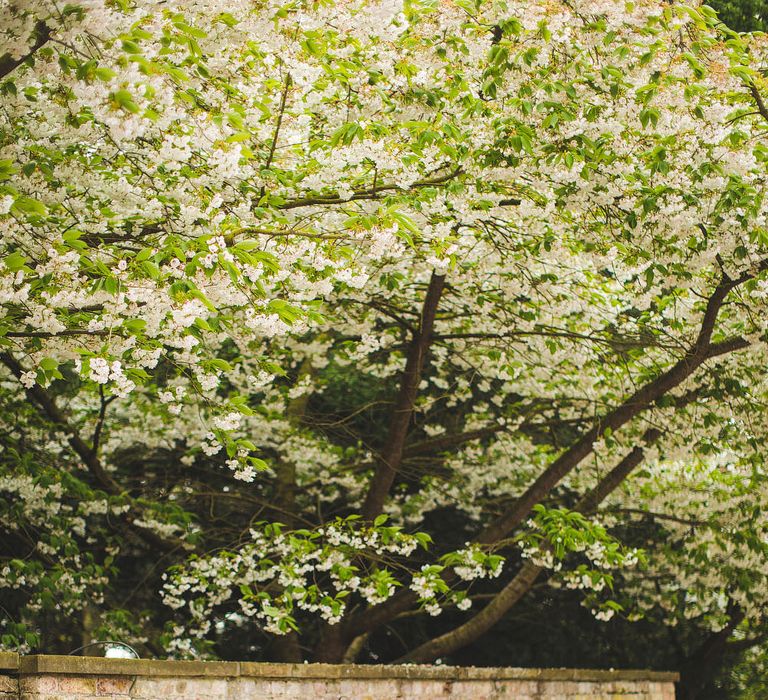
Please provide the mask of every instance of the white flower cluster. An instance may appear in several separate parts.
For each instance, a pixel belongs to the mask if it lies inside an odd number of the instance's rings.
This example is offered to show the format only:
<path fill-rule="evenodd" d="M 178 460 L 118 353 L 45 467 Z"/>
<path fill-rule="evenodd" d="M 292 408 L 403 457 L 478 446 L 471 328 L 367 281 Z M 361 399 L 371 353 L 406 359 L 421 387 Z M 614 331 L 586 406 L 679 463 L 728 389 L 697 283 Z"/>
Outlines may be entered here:
<path fill-rule="evenodd" d="M 498 555 L 489 554 L 477 545 L 467 543 L 464 549 L 457 551 L 450 559 L 451 564 L 457 576 L 465 581 L 488 578 L 497 578 L 501 573 L 503 566 L 504 558 Z"/>
<path fill-rule="evenodd" d="M 299 611 L 318 615 L 329 624 L 338 623 L 347 605 L 347 596 L 354 593 L 371 605 L 383 602 L 393 595 L 399 583 L 389 567 L 373 562 L 385 562 L 393 557 L 406 557 L 413 553 L 420 540 L 395 527 L 382 525 L 369 528 L 356 528 L 354 519 L 325 526 L 314 531 L 290 532 L 271 524 L 251 532 L 251 542 L 236 552 L 194 559 L 168 575 L 162 592 L 165 603 L 175 609 L 186 608 L 192 619 L 185 633 L 199 636 L 208 630 L 207 622 L 216 607 L 229 600 L 237 590 L 241 593 L 238 602 L 243 615 L 260 621 L 266 631 L 283 635 L 293 627 L 295 614 Z M 269 592 L 276 584 L 281 593 Z M 365 570 L 359 567 L 366 561 Z"/>

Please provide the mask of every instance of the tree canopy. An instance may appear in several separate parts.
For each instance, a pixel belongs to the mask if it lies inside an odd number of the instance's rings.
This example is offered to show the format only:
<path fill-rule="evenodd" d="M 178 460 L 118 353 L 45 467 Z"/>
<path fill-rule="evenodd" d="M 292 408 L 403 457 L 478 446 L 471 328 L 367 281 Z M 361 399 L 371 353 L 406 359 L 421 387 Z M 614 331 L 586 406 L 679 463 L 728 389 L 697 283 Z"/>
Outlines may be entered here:
<path fill-rule="evenodd" d="M 167 3 L 96 0 L 84 4 L 8 3 L 0 53 L 0 403 L 0 580 L 3 647 L 68 651 L 91 637 L 121 638 L 154 655 L 423 662 L 455 659 L 537 590 L 574 591 L 590 615 L 606 624 L 649 619 L 679 638 L 687 689 L 726 642 L 754 646 L 765 635 L 768 598 L 766 443 L 768 296 L 768 40 L 731 31 L 708 6 L 608 0 L 424 0 Z M 388 635 L 415 618 L 419 631 L 395 642 Z"/>

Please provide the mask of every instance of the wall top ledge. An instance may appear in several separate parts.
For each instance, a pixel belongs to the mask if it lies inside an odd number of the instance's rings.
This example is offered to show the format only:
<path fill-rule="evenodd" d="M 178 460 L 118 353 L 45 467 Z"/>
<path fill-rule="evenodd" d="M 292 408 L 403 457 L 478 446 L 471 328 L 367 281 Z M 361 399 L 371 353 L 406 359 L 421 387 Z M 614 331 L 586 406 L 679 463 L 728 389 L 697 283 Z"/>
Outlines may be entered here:
<path fill-rule="evenodd" d="M 4 652 L 0 651 L 0 671 L 10 670 L 15 671 L 19 668 L 19 655 L 14 652 Z"/>
<path fill-rule="evenodd" d="M 22 656 L 8 652 L 0 652 L 0 672 L 25 675 L 36 674 L 151 676 L 204 677 L 232 678 L 237 677 L 253 677 L 273 679 L 368 679 L 461 680 L 466 681 L 505 680 L 576 681 L 628 681 L 673 682 L 678 680 L 678 674 L 643 670 L 617 670 L 462 667 L 417 665 L 292 664 L 279 663 L 202 661 L 178 661 L 51 655 L 32 655 Z"/>

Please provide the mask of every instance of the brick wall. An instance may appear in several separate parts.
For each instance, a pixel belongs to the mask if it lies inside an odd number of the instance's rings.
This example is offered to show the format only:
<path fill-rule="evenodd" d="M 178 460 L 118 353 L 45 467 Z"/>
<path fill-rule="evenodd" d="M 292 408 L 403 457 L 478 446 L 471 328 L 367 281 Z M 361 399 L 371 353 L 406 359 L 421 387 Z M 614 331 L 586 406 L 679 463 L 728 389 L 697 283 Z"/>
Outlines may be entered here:
<path fill-rule="evenodd" d="M 556 669 L 475 668 L 422 666 L 385 666 L 308 664 L 302 665 L 235 662 L 185 662 L 62 656 L 19 656 L 0 653 L 0 700 L 284 700 L 288 699 L 335 700 L 393 700 L 397 698 L 423 700 L 555 700 L 674 700 L 675 674 L 643 671 L 603 671 Z"/>

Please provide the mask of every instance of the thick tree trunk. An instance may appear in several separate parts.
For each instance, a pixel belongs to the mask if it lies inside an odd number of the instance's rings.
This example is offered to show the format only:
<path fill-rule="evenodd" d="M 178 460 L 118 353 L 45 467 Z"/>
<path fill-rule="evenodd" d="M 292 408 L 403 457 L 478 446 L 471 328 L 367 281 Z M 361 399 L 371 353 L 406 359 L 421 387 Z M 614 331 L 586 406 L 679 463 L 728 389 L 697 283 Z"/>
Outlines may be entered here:
<path fill-rule="evenodd" d="M 702 644 L 684 663 L 680 670 L 681 679 L 678 684 L 677 691 L 678 700 L 697 700 L 701 692 L 722 664 L 723 656 L 727 648 L 727 643 L 733 632 L 744 618 L 744 613 L 736 606 L 732 604 L 729 623 L 721 630 L 710 635 Z"/>
<path fill-rule="evenodd" d="M 421 378 L 426 355 L 429 349 L 438 306 L 445 282 L 445 275 L 432 274 L 422 309 L 420 323 L 411 340 L 396 402 L 392 412 L 386 442 L 377 460 L 375 471 L 368 490 L 362 512 L 363 517 L 368 520 L 372 520 L 380 513 L 400 466 Z"/>
<path fill-rule="evenodd" d="M 299 641 L 299 636 L 294 632 L 281 636 L 275 636 L 269 647 L 269 656 L 272 661 L 284 663 L 302 663 L 303 657 Z"/>
<path fill-rule="evenodd" d="M 386 443 L 377 460 L 374 474 L 361 513 L 365 519 L 372 520 L 380 513 L 402 462 L 405 445 L 426 357 L 430 345 L 439 302 L 445 285 L 445 276 L 433 273 L 423 302 L 419 326 L 414 332 L 408 350 L 406 365 L 401 378 L 399 391 L 391 416 Z M 351 642 L 367 630 L 349 631 L 345 621 L 333 626 L 325 625 L 314 653 L 315 660 L 330 663 L 341 663 Z"/>
<path fill-rule="evenodd" d="M 332 626 L 326 624 L 321 635 L 320 641 L 315 648 L 313 657 L 313 661 L 320 663 L 342 663 L 349 645 L 349 638 L 342 633 L 341 625 L 337 624 Z"/>
<path fill-rule="evenodd" d="M 362 634 L 354 639 L 348 647 L 342 660 L 343 663 L 354 664 L 363 650 L 369 635 L 367 634 Z"/>
<path fill-rule="evenodd" d="M 292 529 L 296 527 L 298 510 L 296 499 L 298 490 L 296 478 L 297 474 L 296 463 L 290 458 L 276 460 L 273 467 L 275 472 L 275 486 L 272 511 L 274 519 Z M 288 663 L 302 663 L 303 657 L 299 634 L 294 631 L 285 635 L 275 637 L 269 647 L 269 656 L 273 661 Z M 294 428 L 298 429 L 304 419 L 309 398 L 309 391 L 290 401 L 286 408 L 286 416 Z M 305 359 L 300 366 L 296 380 L 297 384 L 307 377 L 312 377 L 315 371 L 309 359 Z"/>
<path fill-rule="evenodd" d="M 297 524 L 297 511 L 296 497 L 298 492 L 296 465 L 292 458 L 288 457 L 276 460 L 273 465 L 275 476 L 272 516 L 274 520 L 281 522 L 289 528 L 295 528 Z M 304 419 L 309 398 L 309 391 L 288 402 L 286 409 L 286 416 L 292 427 L 299 429 Z M 296 380 L 297 384 L 305 378 L 314 376 L 315 372 L 309 359 L 305 359 L 300 366 Z"/>

